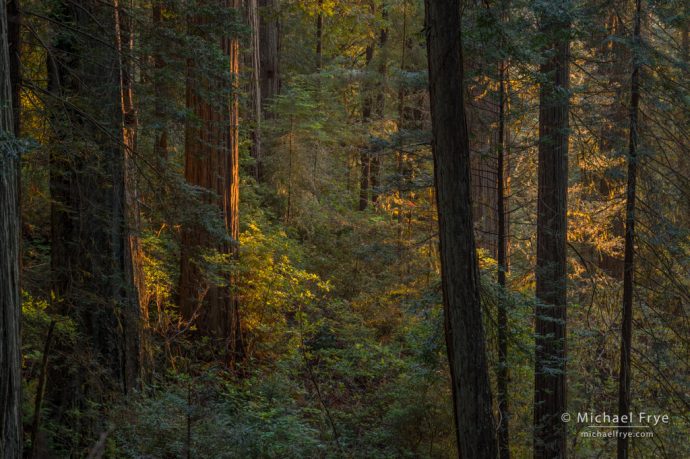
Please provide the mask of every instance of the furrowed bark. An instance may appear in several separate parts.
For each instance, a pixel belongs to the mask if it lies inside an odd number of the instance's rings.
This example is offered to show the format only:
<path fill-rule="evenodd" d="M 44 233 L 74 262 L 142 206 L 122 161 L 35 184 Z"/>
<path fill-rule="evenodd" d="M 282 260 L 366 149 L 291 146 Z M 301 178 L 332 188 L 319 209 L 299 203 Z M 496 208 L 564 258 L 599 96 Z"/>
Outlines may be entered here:
<path fill-rule="evenodd" d="M 11 459 L 18 459 L 22 457 L 21 378 L 21 335 L 20 331 L 21 311 L 19 258 L 20 251 L 19 150 L 16 140 L 16 130 L 18 126 L 14 119 L 19 115 L 14 110 L 19 107 L 13 103 L 14 86 L 12 79 L 12 69 L 9 45 L 9 34 L 6 7 L 0 7 L 0 374 L 0 457 Z"/>
<path fill-rule="evenodd" d="M 566 458 L 566 424 L 559 418 L 566 410 L 566 345 L 567 261 L 566 257 L 568 176 L 569 78 L 568 0 L 550 6 L 541 16 L 541 31 L 550 42 L 545 50 L 547 55 L 540 69 L 544 81 L 540 85 L 537 240 L 536 293 L 537 300 L 535 326 L 536 330 L 534 421 L 534 459 Z"/>
<path fill-rule="evenodd" d="M 479 276 L 471 207 L 469 141 L 464 103 L 460 5 L 459 0 L 440 1 L 426 0 L 425 4 L 432 126 L 432 146 L 435 168 L 446 336 L 451 377 L 459 457 L 466 459 L 496 458 L 498 451 L 496 441 L 479 290 Z"/>
<path fill-rule="evenodd" d="M 239 306 L 237 297 L 233 290 L 235 280 L 231 275 L 225 285 L 217 285 L 209 279 L 201 269 L 197 255 L 205 249 L 212 249 L 235 258 L 238 253 L 239 225 L 239 94 L 238 85 L 240 58 L 238 37 L 221 37 L 219 45 L 229 64 L 231 81 L 227 81 L 219 76 L 209 76 L 199 69 L 192 58 L 188 59 L 186 101 L 187 107 L 195 116 L 187 122 L 185 137 L 185 178 L 188 183 L 205 189 L 204 202 L 216 208 L 223 221 L 228 240 L 218 240 L 199 224 L 192 222 L 183 227 L 181 245 L 181 268 L 179 288 L 181 313 L 185 320 L 196 325 L 199 333 L 212 339 L 228 365 L 232 366 L 243 355 L 239 318 Z M 227 89 L 232 90 L 227 103 L 210 100 L 203 95 Z M 190 19 L 190 29 L 205 36 L 196 28 L 205 24 L 209 18 L 195 16 Z M 241 0 L 231 0 L 220 5 L 240 10 Z"/>
<path fill-rule="evenodd" d="M 74 320 L 78 330 L 87 340 L 82 344 L 84 355 L 92 356 L 101 371 L 98 378 L 88 378 L 89 363 L 63 358 L 70 353 L 66 343 L 55 343 L 61 351 L 49 370 L 46 399 L 50 406 L 53 421 L 78 433 L 70 438 L 55 438 L 66 448 L 80 448 L 91 442 L 89 437 L 103 426 L 96 423 L 83 424 L 75 413 L 87 409 L 90 400 L 97 402 L 112 393 L 126 393 L 138 384 L 139 370 L 138 302 L 131 274 L 132 265 L 126 214 L 125 152 L 122 146 L 122 109 L 119 55 L 117 49 L 118 26 L 116 5 L 87 2 L 58 2 L 52 14 L 58 21 L 71 24 L 78 32 L 58 27 L 48 59 L 48 88 L 53 136 L 50 154 L 51 230 L 51 287 L 55 301 L 51 309 Z"/>

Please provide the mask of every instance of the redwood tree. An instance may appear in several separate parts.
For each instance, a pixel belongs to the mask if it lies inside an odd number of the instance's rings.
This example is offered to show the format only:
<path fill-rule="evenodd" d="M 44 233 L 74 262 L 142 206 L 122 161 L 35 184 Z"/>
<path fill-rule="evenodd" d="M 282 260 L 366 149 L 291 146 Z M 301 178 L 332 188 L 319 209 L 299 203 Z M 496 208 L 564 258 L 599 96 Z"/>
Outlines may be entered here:
<path fill-rule="evenodd" d="M 569 21 L 568 0 L 562 0 L 553 4 L 545 5 L 540 17 L 540 30 L 547 42 L 540 70 L 541 74 L 539 116 L 537 238 L 536 294 L 537 298 L 535 326 L 536 332 L 534 420 L 534 458 L 550 459 L 566 457 L 566 424 L 561 421 L 561 415 L 566 411 L 566 300 L 567 263 L 566 256 L 568 168 L 569 88 Z"/>
<path fill-rule="evenodd" d="M 185 137 L 185 178 L 188 183 L 204 190 L 203 199 L 221 217 L 225 231 L 225 237 L 217 237 L 203 222 L 189 222 L 183 230 L 181 244 L 181 268 L 179 288 L 181 314 L 188 322 L 194 323 L 201 334 L 212 338 L 221 348 L 227 363 L 232 364 L 242 355 L 242 347 L 237 296 L 233 293 L 234 278 L 229 274 L 223 283 L 215 282 L 202 268 L 199 254 L 206 250 L 216 251 L 232 258 L 237 256 L 239 233 L 239 105 L 237 85 L 240 58 L 238 37 L 227 37 L 224 33 L 218 37 L 208 33 L 208 26 L 212 19 L 205 15 L 196 15 L 189 20 L 190 32 L 207 41 L 218 40 L 208 44 L 220 47 L 230 70 L 229 75 L 224 72 L 209 73 L 208 69 L 200 68 L 196 59 L 188 58 L 186 100 L 187 107 L 192 115 L 187 122 Z M 241 0 L 231 0 L 230 4 L 221 1 L 217 6 L 240 9 Z M 224 95 L 230 92 L 229 100 Z"/>
<path fill-rule="evenodd" d="M 465 459 L 480 458 L 496 458 L 498 449 L 496 441 L 479 290 L 479 277 L 470 198 L 469 142 L 464 103 L 460 0 L 425 0 L 425 8 L 432 125 L 432 137 L 440 244 L 446 337 L 450 367 L 459 456 Z"/>
<path fill-rule="evenodd" d="M 117 28 L 113 6 L 89 0 L 80 2 L 57 2 L 52 15 L 65 27 L 56 27 L 48 60 L 48 105 L 53 136 L 50 151 L 51 234 L 51 284 L 54 312 L 70 317 L 87 340 L 80 344 L 88 355 L 92 355 L 102 370 L 97 381 L 90 377 L 88 358 L 74 361 L 64 358 L 54 359 L 48 379 L 48 400 L 53 409 L 51 416 L 65 428 L 70 427 L 82 434 L 78 441 L 84 446 L 99 427 L 79 422 L 77 413 L 89 407 L 88 401 L 99 401 L 114 392 L 127 393 L 138 384 L 139 364 L 138 302 L 132 276 L 132 265 L 126 217 L 125 151 L 122 147 L 122 131 L 123 127 L 119 54 L 117 50 Z M 68 343 L 59 343 L 61 357 L 73 350 Z M 74 439 L 65 437 L 55 440 L 68 443 Z"/>
<path fill-rule="evenodd" d="M 20 228 L 19 197 L 19 167 L 17 143 L 15 139 L 15 118 L 18 114 L 14 112 L 8 33 L 7 11 L 4 6 L 0 10 L 0 374 L 0 457 L 11 459 L 22 458 L 21 378 L 21 364 L 20 320 L 21 316 L 19 272 Z"/>

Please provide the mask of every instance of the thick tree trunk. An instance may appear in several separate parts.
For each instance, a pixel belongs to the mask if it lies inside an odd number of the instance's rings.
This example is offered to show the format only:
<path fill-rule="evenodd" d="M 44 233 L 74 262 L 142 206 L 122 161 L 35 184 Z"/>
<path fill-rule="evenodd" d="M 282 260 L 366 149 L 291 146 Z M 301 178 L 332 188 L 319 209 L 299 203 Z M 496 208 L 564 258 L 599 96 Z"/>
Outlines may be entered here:
<path fill-rule="evenodd" d="M 569 91 L 569 42 L 566 35 L 569 28 L 567 7 L 569 3 L 565 0 L 543 12 L 541 19 L 542 32 L 551 43 L 546 51 L 549 55 L 539 69 L 545 80 L 540 89 L 538 191 L 536 294 L 537 298 L 536 315 L 535 394 L 534 405 L 534 457 L 541 459 L 566 458 L 566 424 L 559 418 L 566 410 L 566 293 L 567 269 L 566 256 L 568 165 Z"/>
<path fill-rule="evenodd" d="M 90 1 L 77 3 L 63 2 L 56 5 L 53 15 L 83 33 L 59 28 L 48 60 L 48 88 L 52 96 L 52 125 L 55 136 L 50 155 L 51 226 L 52 235 L 51 252 L 52 288 L 57 312 L 71 317 L 89 341 L 80 345 L 95 356 L 103 370 L 101 380 L 87 379 L 89 372 L 78 363 L 56 358 L 50 370 L 47 399 L 52 405 L 54 420 L 83 434 L 79 442 L 90 442 L 88 436 L 101 427 L 96 425 L 78 426 L 72 415 L 72 408 L 84 409 L 90 400 L 100 400 L 112 391 L 127 393 L 138 382 L 139 368 L 138 303 L 132 282 L 129 237 L 126 224 L 125 154 L 121 145 L 123 120 L 119 77 L 120 67 L 117 51 L 117 22 L 114 8 Z M 55 441 L 70 441 L 67 437 Z"/>
<path fill-rule="evenodd" d="M 207 204 L 216 206 L 223 220 L 229 241 L 219 240 L 197 223 L 191 223 L 183 229 L 181 244 L 181 271 L 179 289 L 181 314 L 186 320 L 195 324 L 200 334 L 211 337 L 216 343 L 227 363 L 231 365 L 242 356 L 242 349 L 237 296 L 231 291 L 235 280 L 231 277 L 225 285 L 217 285 L 201 271 L 197 255 L 205 249 L 215 249 L 221 253 L 236 256 L 239 236 L 239 116 L 238 84 L 240 55 L 238 38 L 223 38 L 220 45 L 229 62 L 232 82 L 208 75 L 196 67 L 192 58 L 188 60 L 186 107 L 195 115 L 195 119 L 188 121 L 185 134 L 185 177 L 188 183 L 208 190 L 204 198 Z M 233 89 L 228 103 L 204 98 L 204 94 L 216 94 L 224 89 Z M 190 28 L 204 24 L 205 18 L 196 16 L 190 20 Z M 241 0 L 231 0 L 229 6 L 238 10 L 241 6 Z"/>
<path fill-rule="evenodd" d="M 9 47 L 9 34 L 6 8 L 2 7 L 0 11 L 0 374 L 0 457 L 10 459 L 18 459 L 22 457 L 21 376 L 21 342 L 20 325 L 21 317 L 19 255 L 20 251 L 19 172 L 19 153 L 15 139 L 17 125 L 15 119 L 19 114 L 14 111 L 12 69 Z"/>
<path fill-rule="evenodd" d="M 235 260 L 239 254 L 239 198 L 240 188 L 239 165 L 239 95 L 240 57 L 239 38 L 235 37 L 229 41 L 230 68 L 233 79 L 233 89 L 230 107 L 230 128 L 229 149 L 226 161 L 228 171 L 224 193 L 225 208 L 224 206 L 225 225 L 231 240 L 229 251 Z M 233 364 L 244 357 L 244 346 L 242 338 L 239 310 L 239 303 L 237 295 L 232 293 L 230 298 L 231 302 L 229 332 L 226 337 L 229 349 L 226 360 Z M 236 9 L 241 8 L 242 0 L 230 0 L 231 6 Z M 234 288 L 236 281 L 235 276 L 230 277 L 230 287 Z"/>
<path fill-rule="evenodd" d="M 142 228 L 138 178 L 136 174 L 135 158 L 137 150 L 138 116 L 134 98 L 134 37 L 133 22 L 130 11 L 119 2 L 122 0 L 114 0 L 116 37 L 119 55 L 121 113 L 122 125 L 122 141 L 124 153 L 125 220 L 128 243 L 126 248 L 128 252 L 127 257 L 132 263 L 124 268 L 128 284 L 134 287 L 137 301 L 128 303 L 134 308 L 124 316 L 129 322 L 124 326 L 134 335 L 124 343 L 128 346 L 124 357 L 128 362 L 127 366 L 137 371 L 141 371 L 141 360 L 140 356 L 142 336 L 141 318 L 148 324 L 148 308 L 143 260 L 144 256 L 140 241 L 140 237 Z"/>
<path fill-rule="evenodd" d="M 432 144 L 435 168 L 446 335 L 451 376 L 459 457 L 466 459 L 497 457 L 497 450 L 479 290 L 479 275 L 474 237 L 470 195 L 469 143 L 464 104 L 460 6 L 459 0 L 440 1 L 426 0 L 425 5 L 433 139 Z"/>
<path fill-rule="evenodd" d="M 636 0 L 636 7 L 633 37 L 633 68 L 631 80 L 631 100 L 630 104 L 628 170 L 627 185 L 625 244 L 623 286 L 623 314 L 621 340 L 621 349 L 619 379 L 619 399 L 618 410 L 619 416 L 627 415 L 630 411 L 630 396 L 632 335 L 634 276 L 635 209 L 636 201 L 638 127 L 638 119 L 640 92 L 639 84 L 640 76 L 640 60 L 639 55 L 641 43 L 641 0 Z M 618 437 L 617 444 L 617 459 L 627 459 L 629 455 L 629 441 L 627 437 Z M 631 424 L 621 422 L 619 430 L 623 432 L 629 432 L 623 427 Z"/>
<path fill-rule="evenodd" d="M 278 0 L 259 0 L 260 12 L 260 80 L 261 92 L 262 114 L 264 118 L 269 118 L 272 116 L 266 110 L 268 103 L 280 92 L 279 51 L 280 42 L 279 27 L 279 22 L 277 16 Z"/>

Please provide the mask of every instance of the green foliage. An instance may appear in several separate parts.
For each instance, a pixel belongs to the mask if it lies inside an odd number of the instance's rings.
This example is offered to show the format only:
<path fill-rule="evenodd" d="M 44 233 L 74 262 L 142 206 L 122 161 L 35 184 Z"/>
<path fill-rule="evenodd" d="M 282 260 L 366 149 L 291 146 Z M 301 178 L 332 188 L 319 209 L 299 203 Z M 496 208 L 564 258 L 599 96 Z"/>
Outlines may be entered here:
<path fill-rule="evenodd" d="M 167 376 L 165 386 L 151 386 L 149 395 L 135 397 L 125 405 L 115 409 L 111 418 L 116 429 L 113 436 L 113 446 L 118 457 L 175 457 L 216 458 L 256 457 L 288 458 L 319 457 L 324 449 L 317 433 L 303 417 L 303 413 L 295 403 L 294 398 L 299 395 L 299 389 L 287 378 L 277 376 L 245 380 L 238 385 L 230 384 L 222 374 L 210 371 L 196 376 L 172 373 Z"/>
<path fill-rule="evenodd" d="M 142 387 L 120 397 L 62 407 L 45 400 L 40 441 L 54 457 L 86 457 L 101 431 L 107 432 L 107 457 L 155 458 L 454 457 L 456 452 L 444 332 L 428 104 L 423 3 L 419 0 L 286 0 L 260 13 L 280 22 L 280 94 L 266 103 L 261 132 L 263 177 L 248 174 L 258 160 L 250 155 L 254 128 L 250 70 L 246 65 L 231 91 L 240 95 L 241 199 L 239 241 L 232 241 L 211 192 L 184 182 L 186 127 L 199 123 L 186 106 L 186 84 L 195 84 L 215 109 L 225 107 L 231 94 L 226 86 L 188 82 L 188 64 L 193 61 L 200 80 L 229 81 L 229 66 L 221 47 L 221 35 L 240 38 L 243 64 L 250 61 L 251 33 L 244 17 L 221 3 L 169 1 L 123 5 L 135 28 L 135 49 L 118 56 L 133 69 L 138 142 L 131 156 L 139 214 L 127 227 L 140 245 L 144 279 L 142 292 Z M 629 66 L 633 53 L 644 63 L 643 80 L 635 308 L 633 406 L 658 413 L 670 412 L 673 422 L 655 433 L 660 442 L 635 443 L 641 457 L 687 457 L 687 316 L 690 263 L 687 135 L 689 94 L 683 79 L 687 73 L 687 6 L 677 0 L 653 0 L 645 3 L 644 43 L 633 49 L 629 34 L 631 2 L 557 2 L 517 0 L 464 4 L 462 32 L 472 156 L 474 209 L 491 384 L 497 376 L 497 313 L 500 303 L 507 306 L 511 454 L 518 459 L 532 455 L 536 185 L 539 65 L 548 55 L 538 16 L 572 20 L 571 39 L 571 141 L 569 204 L 568 409 L 615 412 L 620 339 L 621 271 Z M 87 33 L 101 40 L 99 23 L 80 31 L 54 14 L 62 2 L 27 1 L 23 58 L 22 136 L 36 138 L 36 146 L 22 156 L 23 278 L 24 425 L 31 426 L 48 328 L 56 322 L 47 370 L 97 391 L 106 385 L 103 361 L 89 349 L 84 325 L 64 314 L 65 301 L 54 294 L 52 211 L 58 209 L 51 187 L 55 160 L 84 165 L 81 176 L 104 177 L 103 155 L 111 151 L 122 120 L 106 125 L 101 87 L 88 87 L 64 100 L 46 92 L 47 64 L 54 56 L 54 40 L 88 42 Z M 231 369 L 212 359 L 211 338 L 197 336 L 194 324 L 183 321 L 178 306 L 181 229 L 195 224 L 219 243 L 239 244 L 238 259 L 217 250 L 199 250 L 193 257 L 208 285 L 231 286 L 239 302 L 246 358 Z M 509 257 L 506 289 L 496 282 L 495 165 L 499 74 L 505 66 Z M 362 159 L 373 151 L 378 162 L 377 200 L 358 212 Z M 615 441 L 576 438 L 570 454 L 579 457 L 611 457 Z M 323 67 L 316 69 L 315 27 L 319 14 L 323 22 Z M 381 112 L 364 119 L 365 100 L 371 97 Z M 60 408 L 77 427 L 72 428 L 52 418 Z M 167 151 L 156 151 L 160 133 L 166 132 Z M 93 305 L 93 292 L 71 299 Z M 208 19 L 202 26 L 189 20 L 202 13 Z M 151 7 L 160 5 L 160 20 L 153 21 Z M 85 112 L 78 123 L 72 109 Z"/>

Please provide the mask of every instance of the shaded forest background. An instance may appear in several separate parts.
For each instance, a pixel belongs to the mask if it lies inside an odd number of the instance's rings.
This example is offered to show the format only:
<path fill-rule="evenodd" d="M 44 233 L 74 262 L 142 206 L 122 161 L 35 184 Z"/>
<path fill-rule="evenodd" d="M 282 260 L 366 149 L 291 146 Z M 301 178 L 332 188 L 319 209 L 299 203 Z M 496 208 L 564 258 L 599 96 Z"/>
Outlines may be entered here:
<path fill-rule="evenodd" d="M 445 340 L 424 5 L 420 0 L 6 0 L 8 52 L 0 63 L 14 99 L 12 137 L 3 117 L 3 149 L 20 154 L 21 404 L 24 457 L 240 458 L 250 457 L 457 457 L 452 390 Z M 689 458 L 688 339 L 690 290 L 689 5 L 679 0 L 634 1 L 622 0 L 489 0 L 462 3 L 464 100 L 467 117 L 471 172 L 471 193 L 487 359 L 497 425 L 505 427 L 501 457 L 532 457 L 534 436 L 535 332 L 539 150 L 551 140 L 540 138 L 540 98 L 551 76 L 546 65 L 557 52 L 548 43 L 567 43 L 566 85 L 553 92 L 569 102 L 569 123 L 563 131 L 567 163 L 567 328 L 567 361 L 551 362 L 567 381 L 567 411 L 617 413 L 623 317 L 626 204 L 629 200 L 630 121 L 633 69 L 638 69 L 636 145 L 635 258 L 631 298 L 630 409 L 670 415 L 672 422 L 653 427 L 654 437 L 630 440 L 631 457 Z M 565 438 L 571 458 L 615 457 L 616 438 L 583 438 L 572 422 Z"/>

